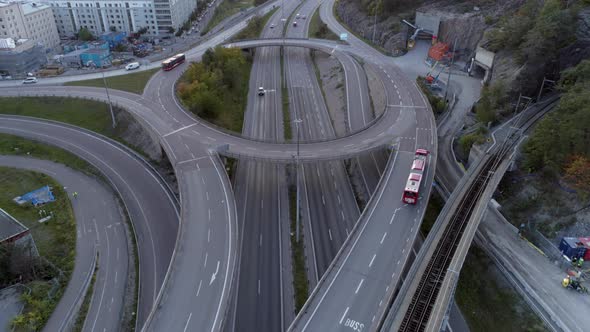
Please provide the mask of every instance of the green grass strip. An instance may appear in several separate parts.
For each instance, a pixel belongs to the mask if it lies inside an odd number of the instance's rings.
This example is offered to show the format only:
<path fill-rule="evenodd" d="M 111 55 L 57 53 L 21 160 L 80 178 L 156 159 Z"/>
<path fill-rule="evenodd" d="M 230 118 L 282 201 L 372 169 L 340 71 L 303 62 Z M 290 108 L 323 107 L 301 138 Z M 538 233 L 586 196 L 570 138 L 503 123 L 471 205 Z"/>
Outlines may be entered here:
<path fill-rule="evenodd" d="M 148 81 L 160 68 L 151 69 L 139 72 L 105 78 L 108 88 L 135 93 L 141 95 Z M 96 79 L 68 82 L 63 85 L 68 86 L 75 86 L 98 87 L 104 87 L 104 80 L 101 78 Z"/>
<path fill-rule="evenodd" d="M 328 28 L 328 26 L 321 20 L 320 16 L 319 7 L 313 14 L 310 22 L 308 35 L 312 38 L 315 38 L 331 40 L 339 40 L 339 36 L 338 36 Z"/>
<path fill-rule="evenodd" d="M 295 295 L 295 309 L 297 314 L 301 309 L 307 300 L 309 293 L 309 287 L 305 265 L 305 256 L 303 242 L 303 228 L 300 224 L 300 240 L 298 243 L 295 235 L 296 233 L 296 219 L 297 207 L 296 186 L 293 185 L 289 187 L 290 217 L 291 221 L 290 225 L 291 235 L 291 241 L 293 265 L 293 279 Z"/>
<path fill-rule="evenodd" d="M 236 0 L 218 0 L 223 2 L 217 6 L 214 13 L 212 17 L 205 28 L 201 31 L 201 35 L 205 35 L 218 24 L 225 19 L 241 11 L 254 6 L 254 0 L 246 0 L 242 1 Z"/>

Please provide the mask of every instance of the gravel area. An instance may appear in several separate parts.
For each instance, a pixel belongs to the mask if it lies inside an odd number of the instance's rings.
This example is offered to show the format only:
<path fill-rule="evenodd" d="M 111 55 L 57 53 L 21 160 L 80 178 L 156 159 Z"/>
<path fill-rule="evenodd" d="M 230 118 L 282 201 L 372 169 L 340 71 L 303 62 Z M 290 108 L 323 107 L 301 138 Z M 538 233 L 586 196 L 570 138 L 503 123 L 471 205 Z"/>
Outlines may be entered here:
<path fill-rule="evenodd" d="M 341 65 L 337 60 L 322 52 L 311 51 L 314 52 L 313 60 L 317 71 L 319 69 L 320 83 L 331 120 L 337 137 L 343 136 L 347 133 L 346 112 L 345 86 L 344 73 Z"/>

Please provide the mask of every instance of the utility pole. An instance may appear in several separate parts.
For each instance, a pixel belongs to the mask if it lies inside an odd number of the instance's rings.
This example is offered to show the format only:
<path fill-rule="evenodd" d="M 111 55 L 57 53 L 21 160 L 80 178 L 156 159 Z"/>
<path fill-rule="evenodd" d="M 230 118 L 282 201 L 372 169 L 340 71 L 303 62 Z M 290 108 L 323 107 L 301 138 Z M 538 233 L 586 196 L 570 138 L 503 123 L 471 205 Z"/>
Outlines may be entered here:
<path fill-rule="evenodd" d="M 297 148 L 296 165 L 296 240 L 298 244 L 300 240 L 300 191 L 299 166 L 300 150 L 299 139 L 300 141 L 299 134 L 300 130 L 299 129 L 300 124 L 302 121 L 301 119 L 297 119 L 294 121 L 296 124 Z"/>
<path fill-rule="evenodd" d="M 112 122 L 112 127 L 115 128 L 116 126 L 116 121 L 109 93 L 106 79 L 104 73 L 104 69 L 103 69 L 101 70 L 100 70 L 102 77 L 107 97 L 109 108 L 111 114 Z M 87 66 L 93 66 L 94 68 L 98 68 L 98 67 L 92 60 L 87 62 Z"/>
<path fill-rule="evenodd" d="M 453 51 L 451 61 L 449 68 L 448 77 L 447 83 L 445 91 L 444 100 L 445 104 L 447 102 L 447 98 L 450 85 L 451 74 L 452 68 L 454 61 L 456 47 L 457 41 L 458 38 L 456 36 L 454 42 L 453 47 Z"/>
<path fill-rule="evenodd" d="M 546 79 L 545 76 L 542 83 L 542 84 L 537 97 L 537 102 L 540 101 L 543 90 L 544 87 L 546 82 L 554 84 L 557 83 L 553 80 Z"/>
<path fill-rule="evenodd" d="M 114 113 L 111 100 L 110 101 L 110 97 L 109 93 L 106 79 L 104 74 L 104 70 L 101 71 L 102 75 L 103 81 L 105 88 L 106 93 L 110 111 L 112 120 L 112 127 L 115 128 L 116 126 L 116 122 Z"/>

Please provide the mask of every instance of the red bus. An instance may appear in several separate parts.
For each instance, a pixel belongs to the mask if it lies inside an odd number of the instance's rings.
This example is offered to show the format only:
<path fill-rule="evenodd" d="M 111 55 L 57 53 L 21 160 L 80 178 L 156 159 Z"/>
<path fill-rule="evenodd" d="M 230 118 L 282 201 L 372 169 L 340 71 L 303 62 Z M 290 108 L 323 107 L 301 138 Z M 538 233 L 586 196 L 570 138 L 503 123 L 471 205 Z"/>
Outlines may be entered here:
<path fill-rule="evenodd" d="M 419 195 L 419 191 L 423 176 L 425 173 L 426 163 L 427 157 L 429 152 L 424 149 L 417 149 L 415 155 L 411 170 L 403 193 L 402 200 L 404 203 L 411 204 L 416 204 L 418 200 Z"/>
<path fill-rule="evenodd" d="M 162 62 L 162 69 L 166 71 L 167 71 L 171 70 L 179 65 L 185 61 L 185 55 L 183 54 L 178 54 L 168 59 L 167 59 Z"/>

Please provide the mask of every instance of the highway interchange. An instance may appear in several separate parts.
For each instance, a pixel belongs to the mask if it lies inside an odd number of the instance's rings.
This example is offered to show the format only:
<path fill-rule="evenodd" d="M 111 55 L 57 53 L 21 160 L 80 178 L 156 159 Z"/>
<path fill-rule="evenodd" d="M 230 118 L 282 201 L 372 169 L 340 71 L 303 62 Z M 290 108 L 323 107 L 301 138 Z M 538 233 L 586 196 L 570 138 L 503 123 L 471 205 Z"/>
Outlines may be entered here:
<path fill-rule="evenodd" d="M 295 27 L 288 21 L 287 39 L 278 38 L 282 30 L 279 11 L 268 22 L 277 26 L 274 30 L 265 29 L 266 40 L 233 43 L 231 47 L 256 48 L 248 104 L 242 136 L 225 132 L 188 114 L 177 101 L 173 91 L 175 82 L 188 64 L 169 72 L 158 72 L 150 80 L 142 96 L 120 91 L 110 91 L 113 102 L 129 111 L 157 137 L 175 169 L 180 191 L 180 213 L 173 198 L 157 176 L 135 157 L 105 139 L 68 126 L 29 119 L 2 117 L 0 130 L 57 145 L 87 159 L 103 172 L 122 197 L 133 223 L 138 241 L 141 281 L 138 324 L 148 330 L 218 330 L 222 329 L 269 330 L 286 329 L 294 317 L 290 276 L 287 186 L 284 163 L 291 163 L 297 151 L 297 144 L 283 143 L 279 47 L 284 45 L 285 80 L 289 91 L 291 124 L 294 130 L 295 119 L 302 119 L 300 154 L 301 165 L 302 208 L 307 254 L 311 285 L 318 286 L 291 328 L 295 330 L 348 330 L 352 321 L 372 331 L 385 312 L 384 298 L 394 292 L 413 246 L 426 205 L 436 163 L 436 128 L 430 107 L 416 87 L 386 57 L 349 34 L 348 45 L 319 40 L 297 39 L 306 36 L 308 22 Z M 313 48 L 332 54 L 345 69 L 350 134 L 336 139 L 306 48 Z M 407 206 L 401 203 L 401 190 L 407 178 L 414 151 L 419 147 L 431 150 L 422 198 L 417 206 Z M 42 80 L 39 86 L 26 89 L 6 87 L 0 90 L 2 96 L 46 95 L 73 96 L 106 100 L 103 88 L 45 86 Z M 387 93 L 385 113 L 374 121 L 370 119 L 367 83 L 361 68 L 353 56 L 361 58 L 376 71 Z M 358 209 L 347 174 L 340 159 L 352 157 L 359 163 L 368 190 L 375 193 L 363 213 Z M 186 53 L 189 60 L 196 60 L 207 48 L 220 43 L 244 26 L 243 22 L 222 32 Z M 240 157 L 233 190 L 217 152 L 223 155 Z M 323 20 L 336 32 L 345 31 L 332 16 L 333 1 L 324 1 L 319 9 Z M 379 181 L 379 165 L 384 163 L 382 147 L 393 147 L 385 172 Z M 296 10 L 310 18 L 318 4 L 307 0 Z M 263 98 L 256 96 L 255 91 L 261 85 L 269 90 Z M 300 3 L 288 2 L 283 10 L 287 13 Z"/>

